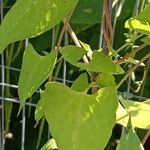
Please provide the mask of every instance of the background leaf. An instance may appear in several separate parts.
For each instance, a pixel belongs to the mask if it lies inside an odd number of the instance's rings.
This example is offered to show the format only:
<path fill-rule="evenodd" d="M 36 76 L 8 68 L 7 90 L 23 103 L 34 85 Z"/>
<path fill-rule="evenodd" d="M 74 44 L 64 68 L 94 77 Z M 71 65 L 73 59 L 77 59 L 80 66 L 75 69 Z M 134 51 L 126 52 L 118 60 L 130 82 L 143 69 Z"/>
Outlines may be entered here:
<path fill-rule="evenodd" d="M 150 23 L 150 15 L 149 11 L 150 9 L 150 5 L 147 5 L 142 11 L 139 15 L 138 18 L 139 20 L 144 21 Z"/>
<path fill-rule="evenodd" d="M 89 24 L 94 25 L 92 24 L 99 23 L 101 21 L 101 17 L 103 6 L 103 1 L 101 0 L 79 0 L 79 1 L 76 8 L 70 21 L 71 23 L 80 24 Z"/>
<path fill-rule="evenodd" d="M 123 124 L 121 125 L 127 126 L 128 121 L 129 117 L 129 114 L 127 112 L 131 113 L 132 124 L 133 126 L 134 127 L 146 129 L 149 129 L 150 127 L 150 122 L 149 118 L 150 114 L 150 105 L 139 102 L 128 100 L 121 100 L 121 102 L 125 108 L 125 109 L 120 105 L 117 111 L 117 122 Z"/>

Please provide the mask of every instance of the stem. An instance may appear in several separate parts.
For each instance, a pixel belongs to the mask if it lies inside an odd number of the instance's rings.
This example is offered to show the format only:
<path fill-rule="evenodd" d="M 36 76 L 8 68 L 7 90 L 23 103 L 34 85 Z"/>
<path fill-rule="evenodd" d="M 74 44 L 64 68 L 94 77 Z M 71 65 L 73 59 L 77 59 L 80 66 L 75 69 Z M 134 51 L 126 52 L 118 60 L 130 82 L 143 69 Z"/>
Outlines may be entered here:
<path fill-rule="evenodd" d="M 117 86 L 117 89 L 121 86 L 126 79 L 132 74 L 132 72 L 136 70 L 140 65 L 142 63 L 149 58 L 150 58 L 150 53 L 149 53 L 141 59 L 140 62 L 137 63 L 134 67 L 130 69 L 124 77 L 119 83 Z"/>
<path fill-rule="evenodd" d="M 140 35 L 136 36 L 133 38 L 128 42 L 123 45 L 118 49 L 115 51 L 118 53 L 122 50 L 129 45 L 134 41 L 141 37 L 142 36 L 144 35 L 142 34 L 138 34 Z"/>
<path fill-rule="evenodd" d="M 145 77 L 146 75 L 145 80 L 143 80 L 142 88 L 141 89 L 140 96 L 144 95 L 143 94 L 146 81 L 147 75 L 148 75 L 148 71 L 150 66 L 150 58 L 147 63 L 145 68 L 144 69 L 144 70 L 146 73 Z"/>
<path fill-rule="evenodd" d="M 38 149 L 40 145 L 42 135 L 44 127 L 45 122 L 45 118 L 42 118 L 40 125 L 39 129 L 40 127 L 37 140 L 36 149 Z"/>
<path fill-rule="evenodd" d="M 142 45 L 135 49 L 134 49 L 129 53 L 124 56 L 122 56 L 124 57 L 120 59 L 115 63 L 118 64 L 119 64 L 119 65 L 123 63 L 124 63 L 124 61 L 128 59 L 128 58 L 133 56 L 134 55 L 139 51 L 147 46 L 147 44 L 142 44 Z"/>
<path fill-rule="evenodd" d="M 65 22 L 66 24 L 66 26 L 65 26 L 68 31 L 74 42 L 77 47 L 82 47 L 75 33 L 70 26 L 69 23 Z M 89 62 L 86 56 L 84 54 L 83 59 L 83 60 L 85 63 L 89 63 Z"/>
<path fill-rule="evenodd" d="M 21 49 L 23 46 L 23 41 L 20 41 L 18 45 L 17 49 L 12 59 L 12 62 L 16 59 L 19 54 Z"/>
<path fill-rule="evenodd" d="M 9 131 L 9 124 L 11 115 L 12 107 L 12 102 L 5 102 L 5 116 L 6 120 L 5 124 L 6 122 L 5 133 L 7 134 Z M 7 49 L 6 54 L 6 66 L 9 66 L 10 67 L 12 60 L 14 46 L 14 42 L 13 44 L 11 44 L 9 49 Z M 6 83 L 8 83 L 9 85 L 10 81 L 10 71 L 8 67 L 6 70 Z M 6 97 L 10 97 L 10 88 L 8 87 L 6 87 L 6 91 L 5 95 Z"/>
<path fill-rule="evenodd" d="M 150 135 L 150 128 L 144 137 L 142 141 L 142 145 L 144 145 L 149 137 Z"/>

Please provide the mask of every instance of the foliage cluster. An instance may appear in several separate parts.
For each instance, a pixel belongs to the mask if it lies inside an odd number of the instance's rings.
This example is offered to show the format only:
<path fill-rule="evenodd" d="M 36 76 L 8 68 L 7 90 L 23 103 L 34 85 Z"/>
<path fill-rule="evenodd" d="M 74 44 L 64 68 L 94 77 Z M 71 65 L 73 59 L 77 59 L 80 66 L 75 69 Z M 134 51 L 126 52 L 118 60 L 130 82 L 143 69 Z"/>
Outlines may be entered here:
<path fill-rule="evenodd" d="M 150 123 L 149 118 L 150 110 L 149 99 L 143 102 L 135 101 L 129 93 L 124 97 L 120 95 L 118 90 L 124 90 L 127 86 L 125 82 L 127 80 L 134 84 L 127 87 L 134 88 L 139 87 L 134 92 L 138 92 L 142 95 L 149 90 L 145 81 L 148 77 L 150 52 L 147 52 L 150 44 L 150 5 L 145 1 L 141 1 L 138 15 L 133 12 L 133 8 L 136 6 L 134 1 L 127 0 L 120 6 L 124 5 L 121 12 L 112 10 L 112 21 L 108 22 L 110 18 L 109 17 L 105 8 L 108 4 L 108 0 L 95 0 L 91 1 L 83 0 L 18 0 L 9 11 L 4 18 L 0 27 L 0 53 L 7 49 L 5 53 L 6 57 L 6 64 L 11 65 L 16 58 L 21 60 L 21 53 L 23 52 L 22 64 L 21 71 L 18 83 L 18 91 L 20 102 L 20 106 L 19 113 L 24 106 L 26 100 L 31 98 L 38 88 L 40 88 L 40 97 L 35 112 L 35 119 L 38 123 L 43 117 L 47 120 L 50 132 L 53 138 L 43 146 L 42 150 L 54 149 L 67 150 L 98 150 L 109 149 L 109 141 L 115 124 L 121 124 L 124 130 L 116 149 L 119 150 L 140 150 L 144 149 L 142 144 L 135 131 L 135 128 L 150 129 Z M 57 82 L 56 78 L 62 75 L 62 71 L 61 67 L 64 61 L 72 71 L 68 72 L 68 78 L 74 80 L 73 84 L 68 84 Z M 103 46 L 98 46 L 98 32 L 101 24 L 103 26 L 104 37 Z M 137 67 L 144 71 L 143 79 L 140 81 L 136 80 L 142 76 L 140 75 L 136 76 L 136 72 Z M 115 32 L 111 30 L 112 26 L 109 23 L 117 21 L 116 30 L 118 25 L 121 29 Z M 99 22 L 106 16 L 106 22 L 109 27 L 104 28 L 102 23 Z M 123 36 L 124 32 L 127 38 L 125 42 L 119 38 L 126 38 Z M 7 80 L 8 82 L 11 74 L 8 70 Z M 11 112 L 7 111 L 8 116 L 9 118 Z M 103 8 L 106 12 L 102 16 Z M 25 39 L 26 41 L 25 48 L 23 45 Z M 120 26 L 121 22 L 126 25 Z M 78 76 L 73 77 L 77 72 Z M 8 96 L 10 91 L 6 91 Z M 10 103 L 7 107 L 12 107 Z M 50 44 L 51 38 L 53 43 Z M 141 53 L 138 55 L 135 53 Z M 148 97 L 150 94 L 146 94 Z M 38 99 L 36 96 L 34 99 Z"/>

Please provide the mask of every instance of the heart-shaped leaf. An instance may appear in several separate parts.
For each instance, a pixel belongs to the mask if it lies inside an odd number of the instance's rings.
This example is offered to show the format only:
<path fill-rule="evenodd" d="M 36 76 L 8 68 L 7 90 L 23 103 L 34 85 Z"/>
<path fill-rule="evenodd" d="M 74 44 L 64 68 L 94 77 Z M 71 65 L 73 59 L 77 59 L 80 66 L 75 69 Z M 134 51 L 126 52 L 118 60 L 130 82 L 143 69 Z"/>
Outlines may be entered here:
<path fill-rule="evenodd" d="M 46 88 L 44 92 L 41 96 L 42 106 L 45 113 L 45 116 L 47 120 L 49 125 L 50 131 L 52 135 L 56 141 L 57 145 L 60 150 L 95 150 L 104 149 L 111 135 L 111 132 L 116 120 L 116 111 L 118 102 L 117 101 L 116 87 L 111 87 L 103 88 L 98 91 L 97 95 L 88 95 L 85 93 L 77 92 L 62 84 L 57 82 L 54 82 L 46 84 Z"/>

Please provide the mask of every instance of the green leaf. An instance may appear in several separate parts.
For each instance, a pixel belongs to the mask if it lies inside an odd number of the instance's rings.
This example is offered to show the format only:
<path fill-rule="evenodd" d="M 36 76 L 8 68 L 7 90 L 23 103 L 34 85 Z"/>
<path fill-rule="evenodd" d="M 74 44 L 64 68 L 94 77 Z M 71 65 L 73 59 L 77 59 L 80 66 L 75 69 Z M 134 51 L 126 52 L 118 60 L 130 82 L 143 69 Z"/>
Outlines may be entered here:
<path fill-rule="evenodd" d="M 127 20 L 125 24 L 125 27 L 128 28 L 136 30 L 139 32 L 146 34 L 148 34 L 149 36 L 150 32 L 150 25 L 147 23 L 139 20 L 135 18 L 130 18 L 132 19 Z"/>
<path fill-rule="evenodd" d="M 113 76 L 114 75 L 108 74 L 103 73 L 101 74 L 100 75 L 98 81 L 97 81 L 100 88 L 112 86 L 116 86 L 115 79 Z"/>
<path fill-rule="evenodd" d="M 35 115 L 35 120 L 38 122 L 44 115 L 44 111 L 42 103 L 42 101 L 39 101 L 36 106 Z"/>
<path fill-rule="evenodd" d="M 1 36 L 0 43 L 0 53 L 2 53 L 2 52 L 7 45 L 16 41 L 22 40 L 28 38 L 36 36 L 52 28 L 62 20 L 75 6 L 77 2 L 77 0 L 27 0 L 18 0 L 15 4 L 5 17 L 0 28 L 0 38 Z"/>
<path fill-rule="evenodd" d="M 42 150 L 53 150 L 58 149 L 56 143 L 54 139 L 50 139 L 41 149 Z"/>
<path fill-rule="evenodd" d="M 49 54 L 44 55 L 46 56 L 41 56 L 36 52 L 32 46 L 33 45 L 29 45 L 26 49 L 24 53 L 23 59 L 21 72 L 18 85 L 19 90 L 18 88 L 19 97 L 21 101 L 21 105 L 23 105 L 26 99 L 32 96 L 32 95 L 35 91 L 47 78 L 53 70 L 54 66 L 54 65 L 56 61 L 57 52 L 55 51 L 53 51 Z"/>
<path fill-rule="evenodd" d="M 96 23 L 99 23 L 101 20 L 103 5 L 103 1 L 101 0 L 79 0 L 79 1 L 76 8 L 70 21 L 71 23 L 82 24 L 90 24 L 92 25 Z"/>
<path fill-rule="evenodd" d="M 150 36 L 148 36 L 142 39 L 140 40 L 142 41 L 146 44 L 150 45 Z"/>
<path fill-rule="evenodd" d="M 44 92 L 41 97 L 41 101 L 42 101 L 46 119 L 47 119 L 52 136 L 55 138 L 57 145 L 60 150 L 96 150 L 100 149 L 100 150 L 104 149 L 111 135 L 111 132 L 116 120 L 116 111 L 118 102 L 117 100 L 116 87 L 111 87 L 103 88 L 99 90 L 96 96 L 92 95 L 88 95 L 85 93 L 77 92 L 62 84 L 56 82 L 46 83 L 46 88 Z"/>
<path fill-rule="evenodd" d="M 60 52 L 63 56 L 65 60 L 74 65 L 83 69 L 94 72 L 112 73 L 116 74 L 120 74 L 124 73 L 123 69 L 118 65 L 117 65 L 108 57 L 101 52 L 95 51 L 93 53 L 92 58 L 94 58 L 90 61 L 91 62 L 87 64 L 80 62 L 80 61 L 85 54 L 87 53 L 85 49 L 70 45 L 69 46 L 63 47 L 60 51 Z"/>
<path fill-rule="evenodd" d="M 128 126 L 126 130 L 125 128 L 124 134 L 123 134 L 117 147 L 117 150 L 144 150 L 144 149 L 141 143 L 140 142 L 140 141 L 133 128 L 132 127 L 130 120 L 129 118 Z"/>
<path fill-rule="evenodd" d="M 145 129 L 149 129 L 150 127 L 150 122 L 149 118 L 150 114 L 150 105 L 139 102 L 128 100 L 121 100 L 121 102 L 125 108 L 125 110 L 120 104 L 117 110 L 117 122 L 125 126 L 127 126 L 127 123 L 129 118 L 129 114 L 127 112 L 131 113 L 132 123 L 133 127 L 141 128 Z"/>
<path fill-rule="evenodd" d="M 138 18 L 139 20 L 144 21 L 150 23 L 150 12 L 149 14 L 150 10 L 150 5 L 147 5 L 142 11 L 139 15 Z"/>
<path fill-rule="evenodd" d="M 66 60 L 70 63 L 74 65 L 75 64 L 79 61 L 81 60 L 79 59 L 83 59 L 82 58 L 87 52 L 85 49 L 77 47 L 72 45 L 70 45 L 63 47 L 60 51 L 60 52 Z"/>
<path fill-rule="evenodd" d="M 122 1 L 122 9 L 116 10 L 120 12 L 120 14 L 118 18 L 120 20 L 126 19 L 127 18 L 133 15 L 133 11 L 135 7 L 135 1 L 128 0 Z M 116 15 L 115 12 L 114 15 Z"/>
<path fill-rule="evenodd" d="M 88 76 L 87 73 L 84 73 L 80 75 L 73 83 L 71 87 L 73 90 L 80 92 L 84 92 L 89 86 L 88 80 Z"/>

